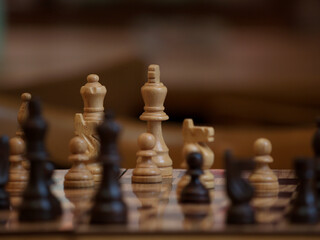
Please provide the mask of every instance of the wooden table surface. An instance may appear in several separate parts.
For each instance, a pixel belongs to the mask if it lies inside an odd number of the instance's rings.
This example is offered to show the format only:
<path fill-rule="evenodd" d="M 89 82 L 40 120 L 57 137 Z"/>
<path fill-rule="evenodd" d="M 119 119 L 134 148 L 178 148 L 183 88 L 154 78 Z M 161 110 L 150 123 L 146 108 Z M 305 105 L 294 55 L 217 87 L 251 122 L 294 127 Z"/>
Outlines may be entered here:
<path fill-rule="evenodd" d="M 63 215 L 59 221 L 47 223 L 18 223 L 16 209 L 19 204 L 20 197 L 12 197 L 13 211 L 6 213 L 2 212 L 0 216 L 0 233 L 1 239 L 7 238 L 14 239 L 119 239 L 127 238 L 134 239 L 161 239 L 165 238 L 184 239 L 192 239 L 196 238 L 207 239 L 211 238 L 236 239 L 285 239 L 296 239 L 307 238 L 320 239 L 320 224 L 314 225 L 293 225 L 287 222 L 284 216 L 290 208 L 290 201 L 297 182 L 291 170 L 274 170 L 279 179 L 280 191 L 278 198 L 253 199 L 252 204 L 255 208 L 257 225 L 231 226 L 225 224 L 225 215 L 228 204 L 228 200 L 224 190 L 224 170 L 211 170 L 215 176 L 215 189 L 210 192 L 212 200 L 211 205 L 182 205 L 178 203 L 177 184 L 185 170 L 175 169 L 172 179 L 164 179 L 163 184 L 131 184 L 132 169 L 122 169 L 121 174 L 122 191 L 129 210 L 129 220 L 126 226 L 92 226 L 88 225 L 89 218 L 90 200 L 96 189 L 63 189 L 63 180 L 66 170 L 56 170 L 54 175 L 55 183 L 51 188 L 61 201 L 64 211 Z"/>

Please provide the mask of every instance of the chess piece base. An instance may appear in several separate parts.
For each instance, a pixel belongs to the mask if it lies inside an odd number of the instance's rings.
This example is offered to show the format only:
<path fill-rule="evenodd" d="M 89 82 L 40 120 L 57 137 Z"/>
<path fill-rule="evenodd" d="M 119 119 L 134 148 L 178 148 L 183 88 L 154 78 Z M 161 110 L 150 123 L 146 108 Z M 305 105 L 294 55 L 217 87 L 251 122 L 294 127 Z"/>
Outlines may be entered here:
<path fill-rule="evenodd" d="M 161 174 L 163 178 L 172 178 L 172 176 L 173 168 L 171 167 L 159 167 L 158 165 L 160 172 L 161 170 Z"/>
<path fill-rule="evenodd" d="M 133 175 L 132 178 L 132 182 L 135 183 L 158 183 L 162 182 L 162 177 L 161 175 L 151 176 L 141 176 Z"/>
<path fill-rule="evenodd" d="M 243 203 L 245 204 L 240 204 L 232 206 L 232 204 L 228 210 L 227 215 L 227 223 L 230 224 L 254 224 L 255 222 L 255 218 L 253 208 L 247 203 Z"/>
<path fill-rule="evenodd" d="M 125 204 L 122 202 L 114 202 L 112 203 L 102 203 L 95 206 L 92 210 L 90 223 L 93 224 L 123 224 L 127 223 L 127 212 Z"/>

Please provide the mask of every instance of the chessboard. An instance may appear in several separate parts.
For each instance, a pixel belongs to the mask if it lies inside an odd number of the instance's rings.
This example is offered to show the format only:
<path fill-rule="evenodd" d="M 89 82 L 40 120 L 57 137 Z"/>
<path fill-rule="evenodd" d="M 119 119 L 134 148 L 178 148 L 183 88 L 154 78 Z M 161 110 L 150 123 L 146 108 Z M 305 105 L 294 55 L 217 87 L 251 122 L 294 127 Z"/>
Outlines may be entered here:
<path fill-rule="evenodd" d="M 0 234 L 1 240 L 5 237 L 16 239 L 34 239 L 38 238 L 55 239 L 117 239 L 121 238 L 140 239 L 162 239 L 166 237 L 181 239 L 199 238 L 206 239 L 216 237 L 227 239 L 256 239 L 260 237 L 264 239 L 293 239 L 310 238 L 319 239 L 320 231 L 320 225 L 297 225 L 291 224 L 286 220 L 286 215 L 290 209 L 292 200 L 295 194 L 297 181 L 292 170 L 273 170 L 279 179 L 280 191 L 278 196 L 273 198 L 254 198 L 251 203 L 255 210 L 257 224 L 237 226 L 225 224 L 225 217 L 229 202 L 225 192 L 225 186 L 224 169 L 211 170 L 215 177 L 215 188 L 210 193 L 212 201 L 210 205 L 192 204 L 180 204 L 178 200 L 179 195 L 177 185 L 186 170 L 174 169 L 172 178 L 165 178 L 161 184 L 136 184 L 131 182 L 132 169 L 121 169 L 120 180 L 124 199 L 128 207 L 129 217 L 128 224 L 119 226 L 99 225 L 93 226 L 89 224 L 89 213 L 92 202 L 92 198 L 96 189 L 91 188 L 83 189 L 64 189 L 63 182 L 67 170 L 56 170 L 53 177 L 55 182 L 51 189 L 61 202 L 63 209 L 63 215 L 58 221 L 46 223 L 41 222 L 33 223 L 18 223 L 16 209 L 21 200 L 19 196 L 11 196 L 12 211 L 0 214 Z"/>

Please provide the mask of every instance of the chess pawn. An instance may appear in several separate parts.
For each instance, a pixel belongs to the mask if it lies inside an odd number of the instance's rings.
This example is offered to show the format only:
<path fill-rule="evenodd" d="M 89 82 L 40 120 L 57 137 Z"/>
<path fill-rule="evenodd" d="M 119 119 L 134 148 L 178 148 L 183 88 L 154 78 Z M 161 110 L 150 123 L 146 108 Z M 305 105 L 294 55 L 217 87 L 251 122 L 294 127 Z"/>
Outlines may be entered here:
<path fill-rule="evenodd" d="M 147 132 L 153 134 L 155 138 L 156 142 L 155 146 L 153 150 L 158 154 L 152 158 L 153 160 L 160 170 L 163 177 L 172 177 L 172 161 L 169 155 L 169 150 L 165 143 L 164 138 L 163 140 L 161 122 L 169 119 L 168 115 L 164 111 L 164 106 L 163 106 L 167 93 L 167 89 L 161 81 L 160 83 L 160 70 L 158 65 L 150 65 L 148 68 L 148 81 L 141 89 L 141 93 L 145 104 L 144 113 L 139 117 L 143 121 L 147 121 Z"/>
<path fill-rule="evenodd" d="M 132 181 L 132 182 L 137 183 L 157 183 L 162 182 L 162 177 L 161 172 L 154 162 L 152 160 L 153 157 L 156 156 L 156 152 L 153 149 L 155 145 L 155 139 L 153 135 L 149 133 L 143 133 L 139 136 L 138 140 L 138 144 L 140 151 L 137 152 L 138 159 L 136 168 L 133 170 Z"/>
<path fill-rule="evenodd" d="M 295 159 L 294 166 L 296 175 L 299 181 L 298 191 L 291 210 L 288 215 L 290 220 L 292 223 L 307 224 L 317 224 L 319 217 L 317 209 L 316 195 L 314 190 L 314 177 L 315 173 L 314 168 L 314 159 L 297 158 L 299 159 Z"/>
<path fill-rule="evenodd" d="M 278 178 L 270 168 L 268 164 L 273 162 L 273 158 L 270 155 L 272 150 L 272 146 L 269 140 L 264 138 L 260 138 L 255 141 L 254 145 L 254 149 L 255 157 L 254 156 L 255 168 L 250 177 L 249 175 L 249 180 L 254 188 L 255 190 L 255 195 L 259 197 L 272 197 L 277 196 L 279 191 L 279 187 Z"/>
<path fill-rule="evenodd" d="M 70 142 L 70 149 L 71 155 L 69 156 L 69 160 L 73 163 L 71 168 L 67 173 L 65 176 L 64 187 L 67 188 L 83 188 L 92 187 L 94 186 L 94 182 L 93 177 L 91 173 L 87 168 L 84 162 L 88 160 L 88 156 L 86 154 L 87 147 L 86 143 L 82 138 L 78 137 L 74 137 Z"/>
<path fill-rule="evenodd" d="M 203 204 L 209 204 L 210 202 L 210 197 L 208 189 L 201 183 L 200 178 L 200 177 L 203 173 L 202 167 L 203 161 L 202 156 L 200 153 L 194 152 L 189 154 L 187 158 L 188 168 L 187 174 L 191 176 L 190 182 L 182 189 L 180 199 L 179 198 L 180 203 Z"/>
<path fill-rule="evenodd" d="M 118 152 L 117 141 L 121 128 L 114 120 L 113 116 L 110 112 L 106 112 L 103 123 L 97 127 L 97 132 L 100 138 L 101 143 L 100 147 L 99 160 L 103 166 L 103 176 L 98 190 L 94 198 L 94 203 L 91 212 L 90 224 L 123 224 L 127 223 L 128 213 L 127 206 L 123 199 L 120 182 L 118 178 L 119 174 L 119 168 L 121 159 Z"/>
<path fill-rule="evenodd" d="M 7 189 L 10 193 L 21 194 L 25 188 L 27 184 L 28 178 L 28 173 L 23 166 L 24 156 L 26 148 L 24 140 L 20 137 L 17 136 L 10 139 L 10 153 L 9 162 L 10 160 L 9 180 L 7 185 Z"/>

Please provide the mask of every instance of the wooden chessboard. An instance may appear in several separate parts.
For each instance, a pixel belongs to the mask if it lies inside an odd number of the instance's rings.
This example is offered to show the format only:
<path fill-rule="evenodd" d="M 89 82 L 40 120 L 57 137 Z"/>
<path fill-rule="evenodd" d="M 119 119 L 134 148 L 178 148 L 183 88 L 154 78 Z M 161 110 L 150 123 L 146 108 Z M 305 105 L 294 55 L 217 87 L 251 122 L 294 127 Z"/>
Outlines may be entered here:
<path fill-rule="evenodd" d="M 257 225 L 231 226 L 225 224 L 225 217 L 228 201 L 224 188 L 225 188 L 224 170 L 211 170 L 215 176 L 215 189 L 211 191 L 212 204 L 208 206 L 194 205 L 182 205 L 178 203 L 177 184 L 185 170 L 174 170 L 173 179 L 164 179 L 163 184 L 131 184 L 132 169 L 121 171 L 121 179 L 124 198 L 129 208 L 129 223 L 125 226 L 92 226 L 88 224 L 89 217 L 88 213 L 91 205 L 91 198 L 96 189 L 88 189 L 76 190 L 63 188 L 63 180 L 66 170 L 56 170 L 54 176 L 55 182 L 53 190 L 60 200 L 65 212 L 59 221 L 48 223 L 18 223 L 15 208 L 19 205 L 20 197 L 12 196 L 13 211 L 0 214 L 0 238 L 6 237 L 14 239 L 40 238 L 53 239 L 116 239 L 121 238 L 142 239 L 171 237 L 177 239 L 201 238 L 205 239 L 216 237 L 227 239 L 256 239 L 260 237 L 264 239 L 290 239 L 309 238 L 320 239 L 320 224 L 314 225 L 293 225 L 287 222 L 285 216 L 291 205 L 291 200 L 296 188 L 296 180 L 291 170 L 274 170 L 279 179 L 280 187 L 279 197 L 272 198 L 253 199 L 252 203 L 256 211 Z"/>

